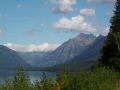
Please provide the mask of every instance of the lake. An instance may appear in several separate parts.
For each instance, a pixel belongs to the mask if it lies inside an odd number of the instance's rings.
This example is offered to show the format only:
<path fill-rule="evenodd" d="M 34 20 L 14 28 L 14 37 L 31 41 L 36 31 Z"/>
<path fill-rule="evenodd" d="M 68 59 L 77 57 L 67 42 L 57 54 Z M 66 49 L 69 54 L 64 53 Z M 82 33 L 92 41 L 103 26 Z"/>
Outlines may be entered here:
<path fill-rule="evenodd" d="M 4 83 L 4 81 L 12 78 L 15 76 L 15 71 L 3 70 L 1 71 L 0 72 L 0 84 Z M 30 78 L 31 82 L 33 82 L 33 84 L 36 80 L 40 80 L 40 78 L 43 74 L 43 71 L 26 71 L 26 73 Z M 57 73 L 55 72 L 45 72 L 45 74 L 49 77 L 56 78 Z"/>

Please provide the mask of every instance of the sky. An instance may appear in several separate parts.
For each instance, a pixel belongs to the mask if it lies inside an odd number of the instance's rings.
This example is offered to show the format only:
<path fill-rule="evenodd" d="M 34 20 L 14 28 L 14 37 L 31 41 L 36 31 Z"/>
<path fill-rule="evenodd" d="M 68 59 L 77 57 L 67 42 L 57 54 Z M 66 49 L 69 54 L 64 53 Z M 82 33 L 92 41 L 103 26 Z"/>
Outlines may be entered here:
<path fill-rule="evenodd" d="M 114 0 L 0 0 L 0 44 L 8 46 L 8 47 L 17 51 L 42 51 L 53 50 L 67 40 L 74 37 L 80 33 L 87 33 L 87 34 L 91 33 L 97 36 L 101 34 L 105 36 L 108 32 L 110 25 L 110 19 L 113 14 L 114 6 Z"/>

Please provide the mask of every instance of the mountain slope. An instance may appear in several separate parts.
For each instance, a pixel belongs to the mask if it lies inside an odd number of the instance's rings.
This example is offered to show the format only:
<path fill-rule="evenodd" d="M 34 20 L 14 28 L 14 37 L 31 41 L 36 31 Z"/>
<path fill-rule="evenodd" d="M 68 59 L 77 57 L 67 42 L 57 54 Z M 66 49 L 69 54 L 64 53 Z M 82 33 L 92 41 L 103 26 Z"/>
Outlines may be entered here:
<path fill-rule="evenodd" d="M 84 68 L 88 69 L 89 68 L 95 63 L 100 56 L 101 54 L 101 50 L 104 45 L 106 38 L 105 36 L 99 36 L 99 38 L 98 36 L 92 45 L 91 45 L 87 48 L 80 54 L 77 56 L 73 58 L 69 61 L 66 61 L 65 63 L 53 66 L 52 68 L 51 66 L 51 70 L 61 70 L 63 68 L 71 70 L 75 70 L 73 71 L 78 70 L 80 70 L 81 67 Z"/>
<path fill-rule="evenodd" d="M 51 66 L 53 65 L 62 63 L 67 61 L 83 52 L 87 47 L 93 43 L 96 38 L 94 35 L 90 34 L 84 34 L 82 33 L 80 34 L 76 37 L 72 39 L 71 39 L 64 43 L 54 51 L 52 52 L 43 59 L 43 61 L 37 62 L 37 65 L 40 67 L 44 67 Z"/>
<path fill-rule="evenodd" d="M 18 53 L 2 45 L 0 45 L 0 68 L 15 68 L 21 66 L 26 67 L 30 67 L 30 65 L 23 60 L 18 54 Z"/>
<path fill-rule="evenodd" d="M 83 61 L 88 61 L 92 60 L 97 59 L 99 58 L 101 54 L 101 50 L 104 45 L 104 43 L 106 39 L 106 37 L 104 36 L 101 36 L 97 37 L 94 43 L 87 48 L 85 48 L 87 49 L 83 51 L 85 52 L 83 52 L 77 56 L 73 58 L 69 61 L 69 63 L 72 62 L 70 63 Z"/>
<path fill-rule="evenodd" d="M 36 62 L 43 60 L 43 57 L 47 56 L 50 52 L 51 54 L 51 51 L 47 51 L 49 52 L 18 52 L 19 56 L 23 58 L 21 59 L 23 59 L 29 64 L 33 66 L 35 66 Z"/>

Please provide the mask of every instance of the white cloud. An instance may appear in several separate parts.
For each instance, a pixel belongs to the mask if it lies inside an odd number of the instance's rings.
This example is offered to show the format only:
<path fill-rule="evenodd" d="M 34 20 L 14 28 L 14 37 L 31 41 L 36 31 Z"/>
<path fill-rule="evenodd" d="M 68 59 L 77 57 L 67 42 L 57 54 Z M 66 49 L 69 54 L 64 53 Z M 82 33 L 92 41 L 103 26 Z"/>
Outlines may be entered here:
<path fill-rule="evenodd" d="M 60 45 L 52 44 L 44 43 L 40 45 L 30 44 L 32 45 L 22 45 L 16 44 L 8 43 L 3 45 L 8 46 L 6 47 L 10 48 L 16 51 L 25 52 L 32 52 L 43 51 L 47 52 L 45 51 L 50 51 L 55 49 Z"/>
<path fill-rule="evenodd" d="M 2 31 L 4 30 L 0 29 L 0 35 L 4 32 Z"/>
<path fill-rule="evenodd" d="M 116 1 L 117 0 L 87 0 L 88 2 L 101 3 L 112 3 Z"/>
<path fill-rule="evenodd" d="M 77 0 L 51 0 L 49 1 L 56 6 L 53 8 L 53 12 L 58 13 L 67 13 L 71 11 L 73 11 L 73 7 L 77 2 Z"/>
<path fill-rule="evenodd" d="M 18 5 L 17 3 L 17 8 L 21 8 L 25 6 L 24 5 L 19 3 Z"/>
<path fill-rule="evenodd" d="M 102 35 L 107 36 L 109 32 L 110 28 L 108 27 L 103 31 Z"/>
<path fill-rule="evenodd" d="M 96 15 L 96 11 L 94 9 L 90 8 L 85 8 L 80 10 L 80 14 L 86 16 L 95 16 Z"/>
<path fill-rule="evenodd" d="M 29 4 L 18 3 L 17 6 L 17 8 L 28 8 L 32 6 Z"/>
<path fill-rule="evenodd" d="M 0 14 L 0 20 L 7 20 L 9 17 L 7 14 Z"/>
<path fill-rule="evenodd" d="M 106 16 L 111 17 L 115 14 L 112 12 L 108 12 L 107 11 Z"/>
<path fill-rule="evenodd" d="M 33 36 L 40 32 L 42 32 L 42 29 L 38 28 L 33 28 L 35 29 L 32 29 L 25 31 L 26 34 L 30 36 Z"/>
<path fill-rule="evenodd" d="M 41 26 L 42 27 L 44 27 L 46 25 L 42 23 Z"/>
<path fill-rule="evenodd" d="M 86 22 L 84 17 L 79 15 L 77 16 L 71 18 L 71 19 L 64 17 L 59 20 L 53 24 L 53 27 L 56 29 L 63 29 L 71 31 L 84 32 L 94 32 L 96 29 L 92 27 L 92 25 L 91 24 Z"/>

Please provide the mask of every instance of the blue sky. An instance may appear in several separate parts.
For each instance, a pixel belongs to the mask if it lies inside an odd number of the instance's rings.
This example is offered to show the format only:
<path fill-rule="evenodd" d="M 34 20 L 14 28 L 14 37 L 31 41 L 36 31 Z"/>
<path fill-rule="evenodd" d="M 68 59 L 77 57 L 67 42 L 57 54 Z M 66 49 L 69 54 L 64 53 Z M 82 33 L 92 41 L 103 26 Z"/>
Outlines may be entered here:
<path fill-rule="evenodd" d="M 92 33 L 96 35 L 102 34 L 106 32 L 105 30 L 109 28 L 110 23 L 109 23 L 112 12 L 114 9 L 114 5 L 113 0 L 0 0 L 0 44 L 11 44 L 11 46 L 15 44 L 18 45 L 32 45 L 30 44 L 38 45 L 45 44 L 43 43 L 58 45 L 63 43 L 64 42 L 80 33 Z M 73 24 L 77 23 L 76 24 L 76 25 Z"/>

